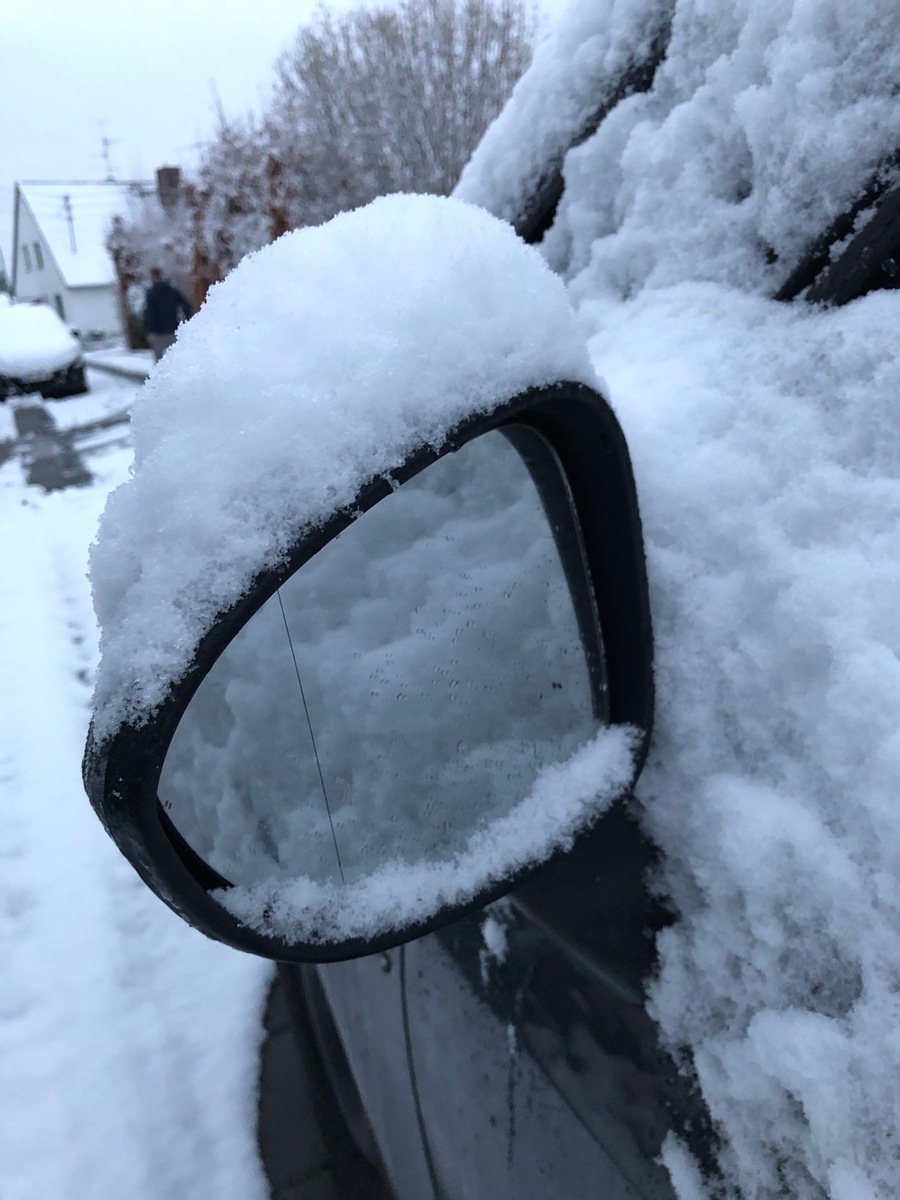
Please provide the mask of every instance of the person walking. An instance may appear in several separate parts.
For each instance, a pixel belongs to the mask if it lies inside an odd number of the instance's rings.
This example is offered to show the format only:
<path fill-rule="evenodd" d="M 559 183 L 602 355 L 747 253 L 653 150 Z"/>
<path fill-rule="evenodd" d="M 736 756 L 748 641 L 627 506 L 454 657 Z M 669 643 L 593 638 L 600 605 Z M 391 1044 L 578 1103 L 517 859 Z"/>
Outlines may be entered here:
<path fill-rule="evenodd" d="M 192 306 L 185 296 L 165 278 L 160 268 L 156 267 L 150 269 L 151 284 L 146 293 L 143 321 L 146 335 L 154 356 L 154 362 L 159 362 L 166 351 L 175 341 L 177 326 L 192 315 Z"/>

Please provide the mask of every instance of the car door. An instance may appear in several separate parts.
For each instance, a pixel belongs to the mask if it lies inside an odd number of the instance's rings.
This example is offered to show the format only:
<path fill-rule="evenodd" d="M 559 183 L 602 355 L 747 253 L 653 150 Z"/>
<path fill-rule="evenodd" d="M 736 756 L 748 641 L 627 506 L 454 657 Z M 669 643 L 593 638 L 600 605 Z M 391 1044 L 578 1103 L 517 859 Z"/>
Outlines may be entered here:
<path fill-rule="evenodd" d="M 431 1171 L 422 1137 L 410 1067 L 403 998 L 403 947 L 359 959 L 320 966 L 314 969 L 338 1032 L 361 1109 L 370 1127 L 380 1161 L 393 1195 L 399 1200 L 430 1200 L 434 1195 Z"/>
<path fill-rule="evenodd" d="M 430 1152 L 446 1200 L 480 1196 L 528 1198 L 602 1197 L 606 1200 L 672 1200 L 672 1186 L 658 1159 L 667 1131 L 675 1128 L 705 1161 L 710 1157 L 711 1138 L 701 1107 L 692 1101 L 690 1088 L 658 1045 L 654 1027 L 644 1008 L 643 980 L 652 963 L 652 934 L 667 918 L 648 895 L 645 877 L 654 856 L 624 807 L 603 820 L 592 842 L 495 906 L 408 946 L 407 1003 L 413 1066 Z"/>

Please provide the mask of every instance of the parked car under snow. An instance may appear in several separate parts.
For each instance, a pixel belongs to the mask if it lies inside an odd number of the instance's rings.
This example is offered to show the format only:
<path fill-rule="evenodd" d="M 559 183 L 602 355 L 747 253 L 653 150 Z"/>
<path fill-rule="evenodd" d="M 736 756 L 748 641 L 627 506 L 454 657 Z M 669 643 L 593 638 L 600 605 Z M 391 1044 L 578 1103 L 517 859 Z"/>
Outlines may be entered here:
<path fill-rule="evenodd" d="M 80 344 L 48 304 L 14 305 L 0 309 L 0 401 L 11 395 L 38 392 L 46 399 L 58 399 L 88 392 L 88 387 Z"/>

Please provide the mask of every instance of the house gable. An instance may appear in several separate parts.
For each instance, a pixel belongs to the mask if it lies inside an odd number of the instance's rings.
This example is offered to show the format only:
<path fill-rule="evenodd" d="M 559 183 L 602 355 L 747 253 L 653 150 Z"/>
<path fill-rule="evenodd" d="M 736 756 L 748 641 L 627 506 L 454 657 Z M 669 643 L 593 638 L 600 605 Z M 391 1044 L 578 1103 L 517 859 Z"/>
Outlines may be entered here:
<path fill-rule="evenodd" d="M 122 332 L 122 321 L 118 287 L 113 262 L 105 244 L 114 216 L 127 213 L 132 198 L 153 190 L 148 182 L 17 182 L 14 197 L 13 254 L 11 290 L 16 302 L 45 302 L 54 306 L 62 318 L 84 338 Z"/>
<path fill-rule="evenodd" d="M 43 260 L 44 270 L 51 259 L 65 288 L 112 286 L 115 281 L 113 263 L 104 243 L 114 215 L 125 215 L 131 197 L 153 189 L 149 182 L 63 182 L 23 182 L 16 185 L 13 252 L 14 256 L 13 285 L 16 294 L 20 294 L 25 275 L 40 269 L 39 259 Z M 37 237 L 29 242 L 28 227 L 37 230 Z M 40 249 L 35 255 L 35 242 Z"/>
<path fill-rule="evenodd" d="M 15 197 L 11 292 L 16 301 L 46 301 L 53 304 L 59 311 L 64 305 L 64 300 L 67 289 L 59 268 L 40 229 L 27 205 L 23 202 L 17 185 Z"/>

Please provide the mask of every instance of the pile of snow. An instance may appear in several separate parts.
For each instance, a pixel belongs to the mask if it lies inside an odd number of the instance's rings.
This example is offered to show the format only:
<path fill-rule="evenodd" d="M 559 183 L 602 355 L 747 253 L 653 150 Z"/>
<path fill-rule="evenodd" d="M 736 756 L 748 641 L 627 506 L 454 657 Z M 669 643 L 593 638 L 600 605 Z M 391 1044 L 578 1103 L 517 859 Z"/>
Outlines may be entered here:
<path fill-rule="evenodd" d="M 900 813 L 896 797 L 900 760 L 900 426 L 899 294 L 877 294 L 833 313 L 786 307 L 767 299 L 809 246 L 897 145 L 900 128 L 900 8 L 873 0 L 677 0 L 669 54 L 649 94 L 628 99 L 565 163 L 567 190 L 543 250 L 563 274 L 632 449 L 645 528 L 656 638 L 658 715 L 651 756 L 638 787 L 646 827 L 665 851 L 660 885 L 681 915 L 662 937 L 651 1006 L 674 1053 L 691 1060 L 723 1142 L 724 1192 L 748 1200 L 872 1200 L 900 1195 Z M 542 113 L 534 97 L 561 95 L 580 68 L 570 33 L 590 29 L 595 4 L 573 3 L 467 172 L 465 196 L 504 213 L 510 167 L 520 149 L 556 136 L 559 113 Z M 683 1200 L 705 1191 L 681 1150 L 670 1144 L 666 1159 Z M 645 6 L 634 0 L 616 7 L 637 17 Z"/>
<path fill-rule="evenodd" d="M 146 719 L 186 670 L 198 643 L 219 613 L 239 598 L 257 573 L 278 563 L 303 529 L 316 526 L 353 501 L 363 483 L 398 466 L 418 445 L 440 444 L 456 423 L 528 388 L 562 379 L 596 383 L 564 287 L 534 250 L 524 246 L 505 224 L 474 207 L 449 199 L 397 195 L 314 228 L 291 233 L 248 259 L 211 292 L 201 312 L 180 330 L 177 343 L 153 372 L 132 412 L 135 477 L 111 496 L 92 557 L 92 583 L 103 638 L 95 701 L 95 730 L 100 738 L 125 721 Z"/>
<path fill-rule="evenodd" d="M 645 528 L 656 639 L 657 716 L 653 748 L 639 786 L 646 826 L 666 852 L 663 885 L 682 917 L 660 940 L 661 968 L 651 1006 L 671 1044 L 693 1056 L 707 1103 L 728 1138 L 727 1175 L 750 1198 L 777 1196 L 780 1178 L 793 1198 L 890 1196 L 899 1186 L 896 1079 L 900 1078 L 900 814 L 896 803 L 900 718 L 900 418 L 894 399 L 900 386 L 900 361 L 890 348 L 900 312 L 897 295 L 876 294 L 841 312 L 810 312 L 704 282 L 642 294 L 629 304 L 595 308 L 594 358 L 605 373 L 632 448 Z M 843 1190 L 836 1180 L 856 1172 L 870 1189 Z"/>
<path fill-rule="evenodd" d="M 874 169 L 896 151 L 900 124 L 900 7 L 867 0 L 850 5 L 838 0 L 683 0 L 663 5 L 645 0 L 604 0 L 603 4 L 573 2 L 536 53 L 533 64 L 465 170 L 456 194 L 511 220 L 521 211 L 523 200 L 565 143 L 603 103 L 613 77 L 645 56 L 669 12 L 673 10 L 669 48 L 651 90 L 621 102 L 595 135 L 565 157 L 566 192 L 554 227 L 544 242 L 549 260 L 569 276 L 591 265 L 580 294 L 610 289 L 622 297 L 647 284 L 662 285 L 684 278 L 707 278 L 776 290 L 807 246 L 855 196 Z"/>
<path fill-rule="evenodd" d="M 81 353 L 79 343 L 51 308 L 42 304 L 32 305 L 22 304 L 0 308 L 0 374 L 12 377 L 44 379 L 77 359 Z"/>

